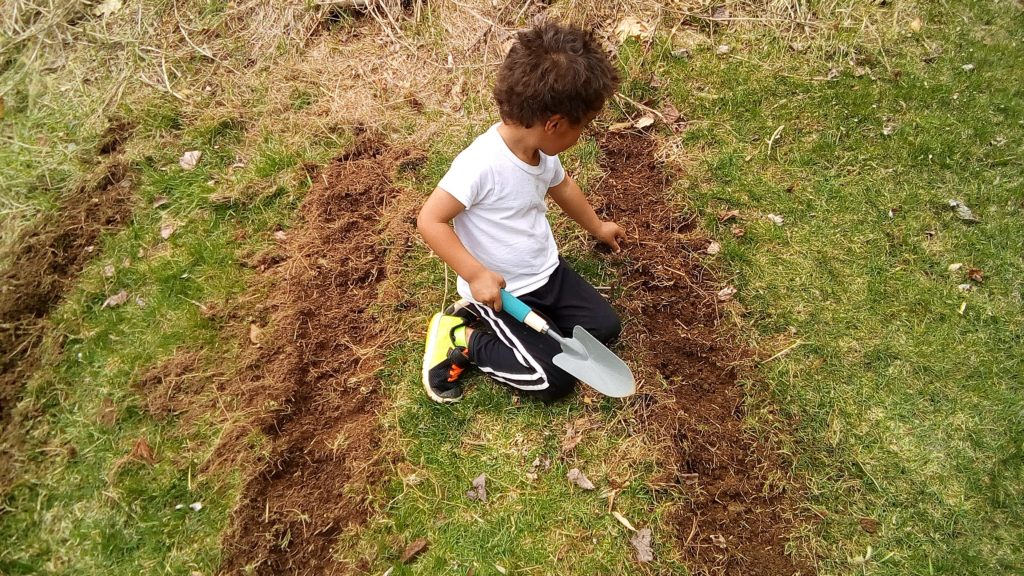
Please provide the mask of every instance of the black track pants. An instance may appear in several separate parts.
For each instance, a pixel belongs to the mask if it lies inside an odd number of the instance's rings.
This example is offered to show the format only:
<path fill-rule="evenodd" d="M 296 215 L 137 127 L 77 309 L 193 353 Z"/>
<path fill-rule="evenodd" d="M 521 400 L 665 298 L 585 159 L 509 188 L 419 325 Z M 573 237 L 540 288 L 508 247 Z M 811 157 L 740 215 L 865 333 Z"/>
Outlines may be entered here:
<path fill-rule="evenodd" d="M 469 344 L 470 360 L 493 379 L 548 401 L 566 396 L 574 390 L 576 379 L 552 363 L 553 357 L 561 352 L 561 347 L 555 340 L 523 324 L 504 311 L 495 313 L 490 307 L 474 303 L 470 305 L 488 328 L 473 331 Z M 543 287 L 517 297 L 546 319 L 559 334 L 571 336 L 574 326 L 581 326 L 601 342 L 607 343 L 617 338 L 621 331 L 620 320 L 608 302 L 587 282 L 579 275 L 561 258 L 559 264 Z"/>

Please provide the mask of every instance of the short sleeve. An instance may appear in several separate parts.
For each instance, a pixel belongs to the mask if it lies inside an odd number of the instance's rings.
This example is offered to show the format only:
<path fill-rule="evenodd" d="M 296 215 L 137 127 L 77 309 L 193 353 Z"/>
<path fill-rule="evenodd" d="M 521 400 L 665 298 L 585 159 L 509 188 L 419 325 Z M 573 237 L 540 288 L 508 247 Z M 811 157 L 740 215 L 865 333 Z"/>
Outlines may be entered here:
<path fill-rule="evenodd" d="M 486 168 L 478 162 L 474 162 L 470 155 L 465 152 L 456 157 L 448 171 L 440 181 L 437 186 L 446 191 L 454 197 L 468 209 L 479 201 L 483 192 L 486 188 L 485 180 L 487 175 Z"/>
<path fill-rule="evenodd" d="M 551 188 L 561 184 L 565 177 L 565 172 L 558 156 L 551 156 L 552 164 L 552 173 L 550 182 L 547 188 Z"/>

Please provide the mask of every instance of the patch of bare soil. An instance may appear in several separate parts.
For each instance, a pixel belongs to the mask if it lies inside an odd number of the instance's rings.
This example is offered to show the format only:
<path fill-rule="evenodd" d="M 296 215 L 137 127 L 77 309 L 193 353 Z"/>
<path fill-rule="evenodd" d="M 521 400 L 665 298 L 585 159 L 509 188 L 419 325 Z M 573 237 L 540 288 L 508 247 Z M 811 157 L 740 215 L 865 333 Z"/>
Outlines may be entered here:
<path fill-rule="evenodd" d="M 37 348 L 42 340 L 49 311 L 62 297 L 89 259 L 93 257 L 100 234 L 121 228 L 131 215 L 133 200 L 131 181 L 123 164 L 114 159 L 99 167 L 92 183 L 77 188 L 62 198 L 58 209 L 24 233 L 17 243 L 17 253 L 12 256 L 9 267 L 0 272 L 0 463 L 0 492 L 9 479 L 8 465 L 15 459 L 10 453 L 14 423 L 10 413 L 20 397 L 24 384 L 38 365 Z"/>
<path fill-rule="evenodd" d="M 213 377 L 222 377 L 220 373 L 206 371 L 201 354 L 195 351 L 181 352 L 149 369 L 135 384 L 135 390 L 139 395 L 147 412 L 156 419 L 161 420 L 174 416 L 179 418 L 184 425 L 215 410 L 217 402 L 211 393 Z"/>
<path fill-rule="evenodd" d="M 672 478 L 665 479 L 688 496 L 688 501 L 673 518 L 677 541 L 694 574 L 725 575 L 794 575 L 814 572 L 806 563 L 785 553 L 785 546 L 794 529 L 796 496 L 779 454 L 744 430 L 744 391 L 737 382 L 741 372 L 749 367 L 752 353 L 738 345 L 734 329 L 724 324 L 716 297 L 717 281 L 698 255 L 709 243 L 696 228 L 696 218 L 670 203 L 664 193 L 671 178 L 654 159 L 654 141 L 642 135 L 612 133 L 603 138 L 601 164 L 606 175 L 596 195 L 603 203 L 597 210 L 624 227 L 633 240 L 618 271 L 628 288 L 615 305 L 626 313 L 626 354 L 648 384 L 639 401 L 645 408 L 650 434 L 661 437 Z M 667 389 L 651 391 L 659 375 L 668 385 Z"/>
<path fill-rule="evenodd" d="M 230 431 L 214 455 L 222 464 L 238 453 L 258 452 L 232 518 L 232 527 L 223 539 L 222 574 L 348 574 L 357 568 L 336 562 L 332 552 L 338 536 L 346 528 L 363 523 L 371 512 L 370 498 L 383 473 L 380 413 L 385 399 L 375 373 L 382 365 L 384 348 L 400 336 L 397 325 L 386 317 L 398 299 L 394 281 L 411 234 L 412 208 L 390 181 L 400 160 L 368 142 L 313 175 L 314 184 L 300 209 L 300 223 L 290 230 L 277 257 L 259 259 L 269 291 L 266 306 L 268 324 L 249 334 L 255 343 L 231 392 L 251 419 Z"/>

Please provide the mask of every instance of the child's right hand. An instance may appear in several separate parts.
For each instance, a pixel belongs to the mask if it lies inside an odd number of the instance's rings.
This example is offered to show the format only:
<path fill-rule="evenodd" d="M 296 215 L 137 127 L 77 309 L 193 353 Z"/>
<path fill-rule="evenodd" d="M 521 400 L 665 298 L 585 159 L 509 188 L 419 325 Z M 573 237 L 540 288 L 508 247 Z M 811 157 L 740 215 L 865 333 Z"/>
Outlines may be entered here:
<path fill-rule="evenodd" d="M 473 279 L 467 279 L 469 284 L 470 290 L 473 297 L 476 301 L 489 306 L 497 312 L 501 311 L 501 299 L 500 290 L 505 287 L 506 283 L 504 278 L 500 275 L 490 270 L 485 269 Z"/>

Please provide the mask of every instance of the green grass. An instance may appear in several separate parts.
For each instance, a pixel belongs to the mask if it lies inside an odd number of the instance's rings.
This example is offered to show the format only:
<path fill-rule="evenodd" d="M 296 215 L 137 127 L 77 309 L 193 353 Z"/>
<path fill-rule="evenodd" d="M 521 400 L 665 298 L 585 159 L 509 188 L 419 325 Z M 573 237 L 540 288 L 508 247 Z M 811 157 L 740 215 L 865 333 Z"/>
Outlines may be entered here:
<path fill-rule="evenodd" d="M 822 573 L 923 574 L 1015 573 L 1023 570 L 1024 506 L 1022 367 L 1024 324 L 1020 297 L 1024 272 L 1020 151 L 1024 60 L 1013 42 L 1019 42 L 1021 11 L 1005 14 L 982 2 L 934 8 L 928 15 L 927 40 L 942 47 L 942 56 L 930 64 L 921 62 L 922 40 L 908 33 L 885 46 L 891 67 L 902 71 L 897 80 L 879 63 L 873 72 L 879 79 L 847 73 L 831 83 L 777 75 L 776 69 L 811 78 L 821 63 L 802 63 L 775 43 L 745 51 L 741 60 L 700 53 L 685 63 L 672 58 L 664 46 L 652 63 L 671 79 L 665 93 L 688 119 L 716 121 L 681 137 L 688 145 L 706 147 L 677 190 L 706 215 L 705 224 L 724 245 L 722 265 L 734 278 L 754 341 L 768 346 L 801 341 L 790 353 L 761 369 L 773 402 L 795 423 L 791 449 L 807 487 L 810 506 L 824 517 L 805 528 L 802 542 L 820 557 Z M 737 241 L 714 216 L 723 208 L 740 209 L 747 234 Z M 961 199 L 984 220 L 973 227 L 958 220 L 945 201 Z M 984 269 L 985 281 L 966 294 L 958 290 L 968 266 Z M 882 526 L 875 535 L 861 529 L 860 518 L 875 518 Z M 780 125 L 785 127 L 769 155 L 766 141 Z M 786 218 L 781 228 L 764 218 L 770 212 Z M 887 122 L 899 125 L 891 136 L 882 134 Z M 957 261 L 966 266 L 956 273 L 946 268 Z"/>
<path fill-rule="evenodd" d="M 495 564 L 519 574 L 564 574 L 629 573 L 633 567 L 631 535 L 609 512 L 606 490 L 618 487 L 613 507 L 640 528 L 657 525 L 671 503 L 652 491 L 645 481 L 656 471 L 642 437 L 610 399 L 588 405 L 579 398 L 549 406 L 523 398 L 517 403 L 510 391 L 479 375 L 472 377 L 466 399 L 454 406 L 438 406 L 421 394 L 419 365 L 409 360 L 422 354 L 419 342 L 408 342 L 392 351 L 381 377 L 394 403 L 385 423 L 394 430 L 408 467 L 400 466 L 386 491 L 382 513 L 352 536 L 352 553 L 374 559 L 373 571 L 382 572 L 396 563 L 404 545 L 422 536 L 430 542 L 430 549 L 412 566 L 398 566 L 392 574 L 462 574 L 471 567 L 479 574 L 498 574 Z M 410 257 L 414 273 L 409 290 L 425 303 L 413 312 L 424 326 L 429 315 L 441 305 L 444 273 L 438 260 L 419 251 Z M 597 428 L 585 433 L 574 454 L 560 458 L 560 447 L 568 424 L 581 417 L 590 417 Z M 663 569 L 681 571 L 668 537 L 655 540 Z M 568 470 L 578 466 L 598 487 L 594 492 L 583 491 L 566 480 Z M 483 472 L 487 477 L 487 504 L 465 497 L 473 479 Z M 600 261 L 579 261 L 576 266 L 597 283 L 607 271 Z M 547 457 L 552 466 L 532 481 L 526 477 L 535 459 Z"/>
<path fill-rule="evenodd" d="M 762 367 L 758 382 L 749 382 L 755 414 L 776 406 L 793 426 L 785 445 L 807 493 L 806 524 L 794 544 L 815 554 L 822 574 L 986 574 L 1024 571 L 1019 543 L 1024 536 L 1024 457 L 1021 284 L 1022 176 L 1018 166 L 1024 109 L 1019 80 L 1023 63 L 1011 40 L 1021 17 L 998 17 L 981 3 L 926 11 L 925 37 L 893 32 L 882 52 L 846 32 L 812 48 L 813 59 L 793 53 L 772 33 L 720 40 L 745 48 L 724 59 L 707 47 L 686 61 L 672 56 L 670 45 L 656 41 L 650 54 L 632 42 L 619 53 L 628 97 L 670 100 L 691 123 L 682 135 L 662 134 L 685 170 L 673 191 L 704 215 L 706 227 L 724 246 L 719 266 L 739 289 L 751 343 L 770 354 L 799 341 L 788 354 Z M 482 379 L 455 408 L 431 406 L 417 395 L 418 374 L 408 360 L 419 348 L 412 345 L 398 348 L 385 374 L 395 399 L 394 424 L 416 481 L 393 480 L 384 514 L 351 538 L 380 571 L 394 564 L 404 544 L 425 536 L 432 548 L 412 566 L 395 568 L 395 574 L 494 573 L 494 562 L 519 573 L 630 573 L 635 570 L 624 533 L 592 496 L 566 488 L 564 462 L 534 485 L 522 478 L 536 454 L 557 454 L 557 439 L 567 421 L 593 410 L 576 401 L 557 406 L 512 405 L 507 392 Z M 649 521 L 664 541 L 662 504 L 638 482 L 630 484 L 620 505 L 628 518 Z M 603 469 L 618 456 L 609 451 L 624 437 L 607 412 L 596 412 L 608 429 L 579 455 L 582 469 Z M 438 305 L 443 277 L 436 261 L 414 256 L 417 278 L 409 292 Z M 464 498 L 472 479 L 482 471 L 495 480 L 498 497 L 485 506 Z M 454 142 L 439 146 L 424 168 L 424 194 L 460 147 Z M 597 156 L 586 141 L 565 162 L 591 180 Z M 739 208 L 747 234 L 737 241 L 714 217 L 723 208 Z M 965 201 L 985 222 L 974 227 L 959 221 L 945 203 L 950 197 Z M 984 269 L 986 280 L 967 295 L 957 290 L 970 266 Z M 684 573 L 663 541 L 657 550 L 664 572 Z M 569 225 L 557 219 L 554 227 L 569 250 L 581 251 Z M 843 58 L 856 52 L 872 72 L 858 76 Z M 935 43 L 944 53 L 930 65 L 921 61 Z M 834 65 L 845 70 L 836 81 L 819 81 Z M 880 522 L 876 534 L 863 529 L 862 518 Z M 782 228 L 765 219 L 769 212 L 785 216 Z M 629 464 L 642 477 L 647 463 L 638 458 Z M 784 127 L 769 153 L 767 141 L 779 126 Z M 573 544 L 560 539 L 556 525 L 572 535 Z M 956 274 L 946 268 L 955 261 L 966 265 Z M 890 136 L 882 133 L 889 122 L 898 126 Z M 663 86 L 648 84 L 652 70 Z"/>
<path fill-rule="evenodd" d="M 750 386 L 754 424 L 774 406 L 792 423 L 785 445 L 806 489 L 808 519 L 794 543 L 817 556 L 821 574 L 980 574 L 1024 572 L 1024 395 L 1022 289 L 1024 86 L 1020 9 L 1013 5 L 964 1 L 926 4 L 921 34 L 907 33 L 912 4 L 870 9 L 876 29 L 822 25 L 805 53 L 788 49 L 790 38 L 765 26 L 716 33 L 716 42 L 734 46 L 724 58 L 709 44 L 680 59 L 662 34 L 650 47 L 631 40 L 618 54 L 627 97 L 673 103 L 689 123 L 679 135 L 662 129 L 658 136 L 683 172 L 672 192 L 700 212 L 710 233 L 723 244 L 720 273 L 738 288 L 748 339 L 768 355 L 799 341 L 789 353 L 764 365 Z M 351 142 L 350 134 L 315 134 L 303 145 L 289 130 L 253 132 L 251 122 L 269 105 L 267 86 L 250 87 L 252 110 L 230 112 L 196 90 L 187 104 L 166 95 L 136 96 L 121 111 L 137 125 L 126 158 L 137 179 L 138 205 L 129 226 L 100 240 L 96 255 L 54 313 L 39 372 L 29 381 L 19 413 L 30 415 L 22 475 L 0 508 L 0 572 L 14 574 L 213 573 L 219 562 L 219 544 L 241 477 L 197 473 L 220 433 L 216 414 L 189 424 L 149 417 L 133 386 L 144 371 L 183 350 L 201 351 L 209 365 L 229 365 L 238 350 L 222 341 L 220 321 L 204 317 L 195 304 L 237 298 L 247 287 L 241 258 L 271 244 L 273 230 L 287 227 L 308 183 L 303 163 L 324 163 Z M 337 554 L 381 573 L 395 564 L 406 543 L 425 536 L 431 548 L 413 565 L 396 567 L 394 574 L 495 574 L 499 564 L 513 574 L 636 574 L 628 532 L 609 514 L 605 489 L 622 485 L 613 507 L 639 527 L 654 528 L 656 573 L 684 574 L 665 522 L 667 511 L 678 502 L 645 483 L 657 470 L 634 425 L 612 401 L 514 404 L 511 394 L 478 375 L 464 403 L 449 408 L 425 401 L 418 384 L 418 340 L 394 347 L 380 376 L 393 407 L 381 417 L 405 460 L 380 490 L 380 514 L 341 538 Z M 13 86 L 23 69 L 0 74 L 6 107 L 0 151 L 0 214 L 17 218 L 3 239 L 46 209 L 94 163 L 103 99 L 78 90 L 63 107 L 59 70 Z M 489 104 L 473 98 L 432 136 L 426 164 L 404 174 L 402 185 L 425 198 L 460 149 L 489 125 Z M 444 300 L 445 270 L 420 245 L 407 256 L 408 321 L 414 332 Z M 553 211 L 554 228 L 572 264 L 597 285 L 608 272 L 601 260 L 585 256 L 591 242 Z M 587 139 L 562 159 L 586 189 L 600 180 L 596 145 Z M 557 457 L 565 426 L 583 415 L 597 423 L 569 459 Z M 153 447 L 159 461 L 111 470 L 141 436 Z M 738 240 L 714 217 L 723 208 L 741 209 L 746 235 Z M 290 110 L 315 109 L 318 91 L 285 87 Z M 984 222 L 967 226 L 945 204 L 950 197 L 965 201 Z M 486 473 L 489 503 L 470 501 L 464 494 L 477 474 Z M 569 485 L 564 474 L 575 465 L 599 487 L 588 493 Z M 984 269 L 985 281 L 967 294 L 957 290 L 969 266 Z M 96 419 L 105 399 L 119 407 L 117 426 L 105 429 Z M 181 171 L 176 159 L 191 148 L 204 152 L 196 171 Z M 553 466 L 532 482 L 525 475 L 537 456 L 550 456 Z M 122 308 L 102 309 L 103 299 L 123 288 L 133 296 Z M 414 33 L 441 41 L 439 25 L 430 20 Z M 218 19 L 228 4 L 211 3 L 203 18 Z M 862 517 L 880 522 L 874 534 L 861 528 Z M 159 239 L 161 224 L 177 226 L 169 240 Z M 770 212 L 786 218 L 780 228 L 763 218 Z M 831 67 L 842 70 L 837 81 L 821 81 Z M 408 136 L 417 127 L 408 121 L 395 131 Z M 858 77 L 850 58 L 871 71 Z M 612 114 L 637 112 L 616 102 Z M 200 500 L 203 510 L 174 509 Z M 111 279 L 100 274 L 106 264 L 117 268 Z M 783 127 L 769 154 L 767 138 Z M 825 18 L 839 15 L 814 2 Z"/>
<path fill-rule="evenodd" d="M 302 179 L 297 185 L 253 198 L 250 204 L 211 202 L 210 195 L 226 180 L 243 132 L 232 118 L 181 129 L 172 110 L 158 102 L 138 115 L 138 133 L 166 145 L 128 160 L 137 176 L 138 198 L 132 221 L 124 230 L 102 237 L 97 247 L 98 257 L 88 264 L 64 302 L 54 311 L 41 369 L 27 385 L 19 412 L 40 415 L 30 421 L 25 465 L 19 481 L 5 498 L 0 535 L 7 543 L 0 554 L 0 572 L 11 574 L 66 573 L 80 574 L 213 573 L 220 561 L 219 543 L 241 479 L 236 473 L 199 474 L 224 425 L 217 412 L 185 425 L 174 417 L 161 421 L 149 415 L 134 386 L 144 372 L 161 361 L 189 350 L 205 354 L 202 369 L 216 374 L 216 364 L 234 358 L 239 342 L 223 341 L 223 321 L 204 316 L 197 304 L 219 304 L 243 294 L 248 276 L 239 259 L 271 244 L 271 231 L 288 225 L 304 186 Z M 260 149 L 252 160 L 254 172 L 236 178 L 253 186 L 293 170 L 302 156 L 273 146 Z M 158 458 L 153 466 L 130 462 L 112 474 L 139 437 L 148 441 Z M 186 171 L 177 166 L 180 153 L 193 149 L 203 152 L 197 169 Z M 119 408 L 115 427 L 104 426 L 98 419 L 105 400 Z M 103 309 L 103 300 L 122 289 L 131 294 L 126 305 Z M 176 228 L 167 241 L 160 238 L 160 226 L 170 223 Z M 112 278 L 101 274 L 107 264 L 116 268 Z M 161 207 L 151 207 L 158 196 L 168 199 Z M 186 507 L 195 501 L 205 506 L 197 512 Z"/>

